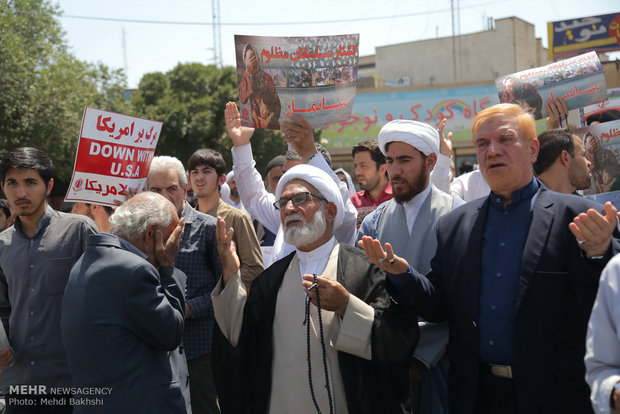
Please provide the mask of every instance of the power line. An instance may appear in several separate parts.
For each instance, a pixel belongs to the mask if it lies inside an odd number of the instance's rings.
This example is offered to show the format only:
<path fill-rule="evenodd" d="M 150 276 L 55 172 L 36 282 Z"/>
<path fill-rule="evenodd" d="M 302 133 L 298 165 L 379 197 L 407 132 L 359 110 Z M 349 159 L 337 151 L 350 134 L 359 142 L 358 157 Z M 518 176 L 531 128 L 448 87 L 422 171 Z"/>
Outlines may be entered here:
<path fill-rule="evenodd" d="M 323 24 L 346 23 L 368 21 L 372 21 L 411 17 L 442 13 L 452 11 L 449 9 L 429 11 L 386 16 L 365 17 L 350 19 L 342 19 L 318 21 L 299 21 L 295 22 L 291 21 L 283 22 L 225 22 L 217 23 L 221 26 L 270 26 L 279 25 L 283 26 L 290 25 L 308 25 Z M 129 19 L 71 15 L 64 14 L 59 17 L 65 18 L 128 23 L 155 24 L 201 26 L 212 26 L 215 22 L 192 22 L 149 20 Z M 502 1 L 496 1 L 474 6 L 462 7 L 464 8 L 482 7 L 495 4 L 502 3 Z"/>

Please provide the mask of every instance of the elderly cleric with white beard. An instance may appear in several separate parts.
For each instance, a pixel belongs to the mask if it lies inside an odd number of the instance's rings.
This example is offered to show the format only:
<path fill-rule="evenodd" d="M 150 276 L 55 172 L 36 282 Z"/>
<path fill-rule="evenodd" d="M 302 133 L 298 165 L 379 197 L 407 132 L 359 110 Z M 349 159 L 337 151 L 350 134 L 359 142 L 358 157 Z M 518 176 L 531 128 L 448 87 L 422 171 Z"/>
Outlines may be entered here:
<path fill-rule="evenodd" d="M 356 413 L 400 412 L 400 404 L 406 393 L 406 366 L 418 338 L 417 316 L 392 301 L 385 290 L 385 273 L 370 262 L 360 250 L 337 242 L 333 236 L 333 228 L 342 220 L 343 202 L 338 187 L 324 171 L 303 163 L 292 168 L 279 180 L 274 206 L 280 213 L 286 241 L 297 249 L 272 265 L 255 279 L 248 295 L 241 281 L 234 247 L 230 246 L 230 230 L 227 235 L 222 221 L 218 221 L 218 248 L 223 267 L 223 276 L 212 292 L 213 307 L 218 327 L 214 333 L 213 361 L 215 381 L 222 412 L 303 413 L 321 412 Z"/>

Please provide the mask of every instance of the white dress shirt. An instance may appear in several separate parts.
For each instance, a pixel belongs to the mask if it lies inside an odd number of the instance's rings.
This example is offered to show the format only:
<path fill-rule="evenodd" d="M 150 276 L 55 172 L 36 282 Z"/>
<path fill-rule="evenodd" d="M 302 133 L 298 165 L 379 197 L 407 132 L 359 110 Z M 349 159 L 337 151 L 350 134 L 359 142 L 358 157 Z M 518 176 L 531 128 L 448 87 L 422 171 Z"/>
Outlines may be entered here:
<path fill-rule="evenodd" d="M 461 175 L 455 178 L 450 185 L 450 194 L 460 198 L 467 202 L 483 197 L 488 196 L 490 192 L 490 188 L 484 179 L 480 171 L 475 169 L 474 171 Z"/>
<path fill-rule="evenodd" d="M 601 275 L 597 297 L 593 307 L 588 326 L 585 361 L 586 369 L 586 380 L 591 389 L 591 400 L 594 410 L 597 414 L 614 412 L 610 406 L 610 398 L 614 386 L 620 379 L 620 255 L 616 255 L 608 263 Z"/>
<path fill-rule="evenodd" d="M 431 185 L 429 184 L 423 191 L 415 196 L 410 200 L 406 202 L 402 203 L 405 213 L 408 231 L 410 235 L 414 224 L 419 212 L 422 205 L 428 196 L 431 190 Z"/>

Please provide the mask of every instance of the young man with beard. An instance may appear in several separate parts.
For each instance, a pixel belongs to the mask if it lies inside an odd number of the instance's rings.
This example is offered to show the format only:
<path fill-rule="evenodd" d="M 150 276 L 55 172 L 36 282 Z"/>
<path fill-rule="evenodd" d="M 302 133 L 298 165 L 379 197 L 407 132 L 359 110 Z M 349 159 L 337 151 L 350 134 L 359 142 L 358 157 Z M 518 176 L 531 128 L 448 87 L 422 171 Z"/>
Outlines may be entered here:
<path fill-rule="evenodd" d="M 11 385 L 31 385 L 53 387 L 71 387 L 71 380 L 66 353 L 62 344 L 60 328 L 61 309 L 64 292 L 71 269 L 86 247 L 88 235 L 98 233 L 95 223 L 83 216 L 57 212 L 46 203 L 54 183 L 52 161 L 45 153 L 35 148 L 23 147 L 7 152 L 0 163 L 0 185 L 17 217 L 13 226 L 0 234 L 0 314 L 11 348 L 0 350 L 0 385 L 7 398 L 7 413 L 71 413 L 71 406 L 41 406 L 39 397 L 35 395 L 16 395 L 8 390 Z M 16 398 L 34 399 L 36 406 L 18 406 L 11 402 Z"/>
<path fill-rule="evenodd" d="M 533 118 L 517 105 L 499 104 L 481 111 L 473 121 L 472 132 L 481 172 L 492 190 L 489 196 L 466 204 L 440 218 L 437 224 L 437 248 L 428 273 L 423 276 L 394 253 L 388 243 L 384 252 L 380 241 L 365 236 L 362 241 L 371 260 L 389 272 L 388 283 L 395 300 L 418 311 L 425 319 L 438 322 L 447 320 L 450 327 L 448 349 L 450 367 L 448 383 L 450 410 L 451 414 L 490 413 L 502 414 L 525 413 L 592 413 L 584 365 L 586 329 L 602 269 L 611 257 L 620 250 L 616 227 L 616 208 L 609 203 L 604 206 L 574 195 L 562 194 L 543 188 L 533 176 L 532 164 L 536 159 L 539 147 Z"/>
<path fill-rule="evenodd" d="M 262 272 L 265 266 L 262 254 L 256 233 L 250 217 L 247 213 L 238 209 L 223 201 L 220 197 L 220 188 L 226 181 L 226 163 L 220 153 L 211 149 L 200 149 L 193 153 L 188 161 L 187 168 L 189 172 L 189 181 L 194 194 L 197 199 L 196 210 L 214 217 L 222 217 L 228 226 L 235 229 L 234 240 L 240 260 L 244 283 L 249 287 L 256 276 Z"/>
<path fill-rule="evenodd" d="M 390 243 L 395 252 L 406 259 L 418 269 L 430 270 L 430 262 L 437 246 L 436 227 L 438 219 L 464 202 L 436 188 L 430 181 L 429 177 L 436 163 L 439 151 L 440 137 L 438 131 L 430 125 L 420 122 L 408 120 L 394 120 L 383 126 L 378 135 L 378 147 L 385 156 L 386 164 L 392 186 L 393 198 L 381 205 L 364 219 L 358 233 L 358 241 L 364 236 L 369 236 L 384 243 Z M 412 390 L 411 413 L 445 413 L 447 409 L 447 377 L 448 361 L 444 356 L 448 337 L 448 324 L 433 324 L 420 320 L 420 342 L 417 347 L 411 363 L 412 381 Z"/>
<path fill-rule="evenodd" d="M 354 169 L 355 175 L 361 190 L 352 196 L 351 200 L 354 206 L 358 209 L 366 207 L 375 207 L 392 198 L 392 189 L 388 179 L 384 154 L 381 151 L 376 140 L 370 140 L 355 145 L 352 150 Z"/>
<path fill-rule="evenodd" d="M 585 147 L 581 139 L 569 129 L 553 129 L 539 135 L 540 148 L 537 160 L 533 165 L 538 179 L 551 190 L 567 194 L 574 193 L 578 190 L 584 190 L 589 188 L 591 183 L 591 176 L 590 171 L 592 164 L 586 157 Z"/>
<path fill-rule="evenodd" d="M 343 220 L 343 200 L 338 187 L 331 176 L 317 168 L 307 165 L 297 165 L 284 174 L 277 187 L 275 207 L 279 211 L 286 241 L 295 246 L 295 251 L 272 265 L 256 279 L 248 296 L 243 288 L 230 246 L 230 234 L 223 240 L 224 228 L 218 222 L 218 246 L 224 270 L 222 278 L 212 295 L 219 330 L 215 336 L 214 346 L 216 382 L 222 410 L 226 412 L 288 412 L 309 413 L 316 412 L 391 413 L 399 413 L 407 362 L 417 339 L 416 316 L 390 300 L 385 289 L 385 275 L 379 268 L 370 264 L 359 249 L 337 242 L 333 235 L 333 228 Z M 320 299 L 320 311 L 316 306 Z"/>

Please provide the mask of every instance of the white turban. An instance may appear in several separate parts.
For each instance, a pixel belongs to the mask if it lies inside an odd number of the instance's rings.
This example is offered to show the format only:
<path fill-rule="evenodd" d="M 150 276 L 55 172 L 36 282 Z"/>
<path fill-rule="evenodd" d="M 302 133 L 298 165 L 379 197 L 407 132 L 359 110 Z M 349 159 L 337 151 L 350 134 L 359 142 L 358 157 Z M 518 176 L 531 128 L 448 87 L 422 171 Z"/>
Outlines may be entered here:
<path fill-rule="evenodd" d="M 381 151 L 385 156 L 386 152 L 386 144 L 395 141 L 403 142 L 412 146 L 427 156 L 432 153 L 439 154 L 439 134 L 437 129 L 425 123 L 411 120 L 403 120 L 399 119 L 391 121 L 383 126 L 380 131 L 378 137 L 378 143 Z"/>
<path fill-rule="evenodd" d="M 234 172 L 232 169 L 231 171 L 227 173 L 226 178 L 226 182 L 229 182 L 234 176 Z"/>
<path fill-rule="evenodd" d="M 230 204 L 230 187 L 227 183 L 223 183 L 220 187 L 220 198 L 227 203 Z"/>
<path fill-rule="evenodd" d="M 320 195 L 328 201 L 336 204 L 337 208 L 337 213 L 333 225 L 334 232 L 342 224 L 344 213 L 344 203 L 338 186 L 332 177 L 322 170 L 316 167 L 306 164 L 300 164 L 291 168 L 280 178 L 275 191 L 276 200 L 279 200 L 286 185 L 292 180 L 299 179 L 307 182 L 315 188 L 316 188 Z"/>

